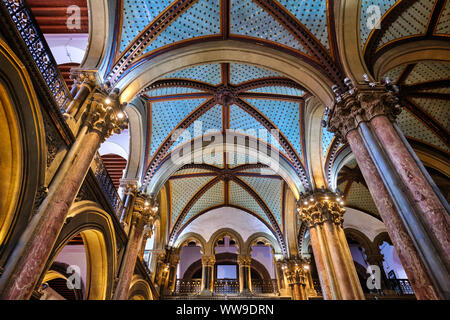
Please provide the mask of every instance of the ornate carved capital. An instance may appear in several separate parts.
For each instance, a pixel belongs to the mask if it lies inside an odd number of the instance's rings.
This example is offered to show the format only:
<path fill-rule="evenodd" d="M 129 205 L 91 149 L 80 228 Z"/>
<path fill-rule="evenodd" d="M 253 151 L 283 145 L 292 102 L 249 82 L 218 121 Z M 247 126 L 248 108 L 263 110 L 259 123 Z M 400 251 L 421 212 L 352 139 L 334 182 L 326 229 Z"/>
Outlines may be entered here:
<path fill-rule="evenodd" d="M 309 269 L 309 263 L 306 259 L 294 258 L 292 259 L 284 260 L 280 263 L 282 263 L 282 268 L 286 276 L 286 278 L 289 284 L 297 284 L 306 285 L 307 281 L 307 273 Z"/>
<path fill-rule="evenodd" d="M 239 255 L 238 258 L 238 265 L 241 267 L 250 267 L 251 265 L 252 259 L 250 255 Z"/>
<path fill-rule="evenodd" d="M 171 267 L 177 267 L 180 261 L 180 257 L 179 254 L 173 253 L 170 256 L 169 263 Z"/>
<path fill-rule="evenodd" d="M 153 223 L 157 216 L 158 212 L 158 207 L 154 198 L 142 192 L 135 192 L 135 197 L 133 209 L 133 216 L 135 223 L 153 226 Z"/>
<path fill-rule="evenodd" d="M 215 265 L 216 260 L 214 255 L 203 255 L 201 259 L 202 261 L 202 265 L 205 266 L 211 266 L 211 267 Z"/>
<path fill-rule="evenodd" d="M 302 222 L 306 224 L 308 228 L 313 227 L 326 221 L 329 221 L 341 227 L 343 223 L 343 216 L 346 210 L 341 206 L 344 204 L 339 195 L 326 192 L 315 192 L 317 193 L 302 197 L 299 203 L 298 211 Z"/>
<path fill-rule="evenodd" d="M 396 117 L 400 114 L 401 108 L 399 104 L 399 100 L 396 95 L 398 89 L 392 85 L 387 81 L 384 85 L 376 84 L 359 85 L 355 88 L 350 80 L 347 78 L 345 82 L 349 90 L 342 94 L 337 87 L 333 87 L 336 97 L 334 105 L 330 109 L 326 108 L 325 115 L 328 117 L 323 126 L 327 126 L 329 131 L 335 134 L 340 141 L 345 142 L 347 134 L 358 127 L 361 122 L 369 121 L 376 116 L 383 115 L 388 117 L 391 121 L 395 121 Z"/>
<path fill-rule="evenodd" d="M 91 131 L 98 132 L 101 137 L 101 141 L 103 142 L 113 134 L 118 134 L 124 129 L 128 128 L 128 120 L 123 110 L 123 108 L 118 101 L 117 96 L 108 96 L 104 93 L 96 92 L 91 99 L 89 109 L 87 116 L 86 123 Z"/>

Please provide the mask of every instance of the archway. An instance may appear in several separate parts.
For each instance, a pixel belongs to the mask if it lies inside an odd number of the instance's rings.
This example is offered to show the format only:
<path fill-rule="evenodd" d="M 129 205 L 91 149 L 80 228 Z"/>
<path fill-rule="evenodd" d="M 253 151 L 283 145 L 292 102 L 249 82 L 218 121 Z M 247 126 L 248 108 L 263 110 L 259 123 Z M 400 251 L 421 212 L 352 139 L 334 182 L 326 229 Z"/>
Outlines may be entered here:
<path fill-rule="evenodd" d="M 117 248 L 113 223 L 109 215 L 101 209 L 95 203 L 88 201 L 82 201 L 74 204 L 70 210 L 65 225 L 60 234 L 48 262 L 45 270 L 48 270 L 55 259 L 64 247 L 79 233 L 85 246 L 87 266 L 86 273 L 86 299 L 93 300 L 105 300 L 111 298 L 114 281 L 114 277 L 117 269 Z"/>

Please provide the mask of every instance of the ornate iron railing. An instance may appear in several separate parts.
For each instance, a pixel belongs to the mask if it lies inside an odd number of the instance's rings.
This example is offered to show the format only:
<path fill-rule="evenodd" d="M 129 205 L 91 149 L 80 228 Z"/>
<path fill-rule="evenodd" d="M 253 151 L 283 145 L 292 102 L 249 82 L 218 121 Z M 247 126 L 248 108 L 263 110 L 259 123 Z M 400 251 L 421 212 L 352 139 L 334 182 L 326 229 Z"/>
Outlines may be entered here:
<path fill-rule="evenodd" d="M 200 294 L 201 288 L 201 280 L 196 279 L 194 280 L 187 280 L 177 279 L 175 286 L 174 295 L 196 295 Z"/>
<path fill-rule="evenodd" d="M 119 196 L 111 178 L 108 173 L 100 157 L 96 154 L 95 159 L 96 166 L 95 175 L 101 186 L 104 192 L 115 212 L 119 220 L 123 211 L 124 207 L 123 203 Z"/>
<path fill-rule="evenodd" d="M 53 95 L 55 100 L 63 113 L 65 104 L 71 97 L 70 92 L 63 78 L 60 73 L 54 58 L 41 31 L 32 14 L 25 4 L 25 0 L 1 0 L 8 10 L 9 14 L 23 40 L 26 44 L 46 84 Z"/>
<path fill-rule="evenodd" d="M 317 279 L 313 279 L 313 285 L 314 289 L 316 292 L 318 296 L 322 296 L 322 289 L 320 283 L 321 282 Z"/>
<path fill-rule="evenodd" d="M 239 292 L 239 281 L 234 279 L 216 279 L 214 283 L 214 293 L 217 294 L 223 295 L 230 294 L 238 294 Z"/>
<path fill-rule="evenodd" d="M 252 280 L 252 292 L 255 294 L 268 294 L 275 293 L 278 291 L 277 284 L 276 280 L 267 281 L 265 280 Z"/>
<path fill-rule="evenodd" d="M 398 295 L 414 295 L 414 292 L 412 288 L 408 279 L 390 279 L 388 280 L 390 283 L 391 289 L 395 291 Z"/>

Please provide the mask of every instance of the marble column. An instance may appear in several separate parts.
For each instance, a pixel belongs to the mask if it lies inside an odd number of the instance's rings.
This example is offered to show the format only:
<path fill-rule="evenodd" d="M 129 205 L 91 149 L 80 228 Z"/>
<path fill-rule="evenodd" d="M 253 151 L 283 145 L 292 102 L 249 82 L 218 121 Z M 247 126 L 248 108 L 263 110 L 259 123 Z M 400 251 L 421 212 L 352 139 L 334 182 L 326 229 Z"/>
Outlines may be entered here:
<path fill-rule="evenodd" d="M 420 220 L 427 232 L 432 238 L 433 243 L 436 248 L 441 254 L 442 261 L 448 267 L 450 267 L 450 235 L 449 231 L 450 221 L 449 211 L 446 209 L 429 182 L 421 171 L 420 167 L 409 151 L 406 140 L 402 140 L 400 136 L 387 116 L 381 115 L 373 118 L 370 123 L 394 167 L 399 174 L 411 197 L 418 208 L 419 208 Z"/>
<path fill-rule="evenodd" d="M 448 270 L 448 217 L 442 209 L 444 205 L 439 196 L 426 177 L 425 171 L 402 135 L 396 127 L 395 120 L 401 109 L 395 94 L 395 88 L 389 85 L 382 86 L 378 84 L 362 85 L 355 88 L 350 80 L 346 79 L 346 84 L 349 90 L 342 94 L 335 87 L 336 101 L 332 108 L 327 111 L 327 122 L 328 130 L 335 133 L 338 139 L 348 142 L 353 152 L 373 198 L 407 274 L 418 299 L 442 299 L 449 298 L 450 277 Z"/>
<path fill-rule="evenodd" d="M 340 203 L 339 197 L 333 193 L 324 191 L 305 196 L 301 200 L 299 204 L 299 212 L 301 220 L 306 224 L 310 232 L 311 243 L 324 297 L 326 299 L 361 300 L 365 299 L 356 271 L 344 232 L 342 227 L 344 210 Z"/>
<path fill-rule="evenodd" d="M 201 295 L 212 295 L 214 291 L 214 274 L 215 256 L 213 255 L 203 255 L 202 258 L 202 274 Z"/>
<path fill-rule="evenodd" d="M 76 140 L 70 148 L 50 186 L 48 194 L 38 209 L 37 214 L 33 217 L 5 266 L 5 270 L 0 280 L 0 298 L 9 300 L 16 299 L 29 299 L 38 282 L 58 236 L 64 224 L 69 209 L 74 201 L 100 145 L 105 139 L 114 133 L 120 133 L 127 125 L 127 120 L 118 101 L 117 94 L 110 96 L 98 89 L 88 103 L 86 119 L 76 138 Z"/>
<path fill-rule="evenodd" d="M 177 271 L 180 260 L 179 254 L 173 253 L 172 253 L 170 258 L 169 265 L 169 276 L 168 289 L 169 293 L 173 293 L 175 290 L 176 283 L 177 279 Z"/>
<path fill-rule="evenodd" d="M 239 275 L 239 286 L 240 290 L 239 291 L 241 295 L 250 295 L 252 294 L 251 273 L 251 263 L 252 259 L 250 255 L 239 255 L 238 257 Z"/>
<path fill-rule="evenodd" d="M 153 226 L 151 225 L 146 225 L 145 229 L 144 227 L 144 232 L 142 242 L 140 247 L 138 256 L 142 259 L 144 258 L 144 255 L 147 242 L 152 236 L 153 232 Z"/>
<path fill-rule="evenodd" d="M 280 295 L 281 294 L 284 292 L 285 288 L 284 278 L 282 266 L 282 262 L 274 258 L 274 263 L 276 276 L 277 282 L 277 291 Z"/>
<path fill-rule="evenodd" d="M 144 233 L 144 229 L 147 224 L 152 224 L 157 214 L 158 208 L 153 200 L 147 195 L 137 191 L 132 202 L 133 208 L 132 219 L 130 231 L 126 249 L 120 269 L 119 277 L 119 281 L 114 292 L 113 300 L 127 300 L 130 286 L 139 252 L 139 249 L 143 239 Z"/>

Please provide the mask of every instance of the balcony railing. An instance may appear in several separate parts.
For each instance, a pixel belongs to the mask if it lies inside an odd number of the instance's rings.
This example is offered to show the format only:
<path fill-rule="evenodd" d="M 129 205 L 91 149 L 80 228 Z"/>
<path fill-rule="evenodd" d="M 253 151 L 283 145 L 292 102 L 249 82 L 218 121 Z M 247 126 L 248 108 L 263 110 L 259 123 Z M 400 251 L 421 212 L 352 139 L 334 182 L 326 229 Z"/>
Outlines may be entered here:
<path fill-rule="evenodd" d="M 239 292 L 239 284 L 238 280 L 232 279 L 216 279 L 214 283 L 214 293 L 219 295 L 238 294 Z"/>
<path fill-rule="evenodd" d="M 262 280 L 252 280 L 252 292 L 255 294 L 270 294 L 278 292 L 277 281 L 274 279 L 270 281 Z"/>
<path fill-rule="evenodd" d="M 201 291 L 201 280 L 197 279 L 191 280 L 186 280 L 178 279 L 176 282 L 175 289 L 172 295 L 191 296 L 199 295 Z M 236 279 L 218 279 L 214 281 L 213 291 L 215 295 L 239 295 L 239 281 Z M 259 280 L 252 280 L 252 293 L 256 295 L 263 294 L 275 294 L 278 288 L 277 287 L 276 280 L 267 281 Z"/>
<path fill-rule="evenodd" d="M 101 186 L 104 192 L 115 212 L 117 217 L 120 219 L 122 213 L 124 208 L 123 202 L 120 198 L 111 178 L 108 173 L 100 157 L 96 154 L 95 160 L 96 166 L 95 175 Z"/>
<path fill-rule="evenodd" d="M 25 0 L 1 0 L 6 7 L 10 16 L 27 47 L 47 86 L 61 110 L 64 111 L 64 106 L 65 104 L 71 96 L 70 92 L 63 78 L 60 73 L 54 58 L 40 29 L 32 14 L 25 4 Z"/>
<path fill-rule="evenodd" d="M 175 288 L 174 295 L 196 295 L 200 294 L 201 288 L 201 280 L 196 279 L 194 280 L 186 280 L 178 279 L 176 282 Z"/>
<path fill-rule="evenodd" d="M 392 290 L 393 290 L 399 295 L 414 295 L 414 292 L 412 288 L 408 279 L 390 279 L 388 280 L 389 282 Z"/>

